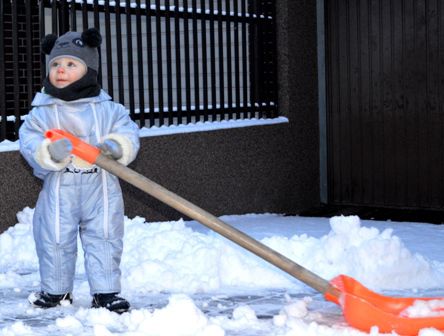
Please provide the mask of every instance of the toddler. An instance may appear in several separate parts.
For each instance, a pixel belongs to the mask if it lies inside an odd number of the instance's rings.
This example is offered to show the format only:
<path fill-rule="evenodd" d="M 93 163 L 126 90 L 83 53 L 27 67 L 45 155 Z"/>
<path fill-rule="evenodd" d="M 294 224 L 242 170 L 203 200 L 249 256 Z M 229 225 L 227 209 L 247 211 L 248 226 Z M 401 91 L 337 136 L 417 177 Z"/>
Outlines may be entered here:
<path fill-rule="evenodd" d="M 98 48 L 102 40 L 100 33 L 92 27 L 83 33 L 69 32 L 61 36 L 47 35 L 42 42 L 42 51 L 48 55 L 48 74 L 43 83 L 43 90 L 34 97 L 31 110 L 19 130 L 20 152 L 33 169 L 35 175 L 43 181 L 43 186 L 38 198 L 33 219 L 33 231 L 39 263 L 41 290 L 29 296 L 29 300 L 35 307 L 46 308 L 56 307 L 64 300 L 72 303 L 72 294 L 77 252 L 77 237 L 79 233 L 84 252 L 85 268 L 92 297 L 92 307 L 103 307 L 121 314 L 130 308 L 128 301 L 118 295 L 121 290 L 121 279 L 120 263 L 123 246 L 124 222 L 124 205 L 118 178 L 70 154 L 73 145 L 66 139 L 51 142 L 43 136 L 46 131 L 53 128 L 67 131 L 84 141 L 101 148 L 102 152 L 125 165 L 133 161 L 139 149 L 138 127 L 131 119 L 123 106 L 112 101 L 110 96 L 101 89 L 97 81 L 99 66 Z"/>

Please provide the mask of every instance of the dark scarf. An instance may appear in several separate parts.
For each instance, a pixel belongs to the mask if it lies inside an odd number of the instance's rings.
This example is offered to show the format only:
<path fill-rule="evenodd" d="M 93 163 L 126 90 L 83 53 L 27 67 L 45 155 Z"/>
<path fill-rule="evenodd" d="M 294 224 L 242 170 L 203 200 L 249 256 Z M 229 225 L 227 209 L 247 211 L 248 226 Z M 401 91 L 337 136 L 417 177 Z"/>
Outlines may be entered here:
<path fill-rule="evenodd" d="M 83 98 L 94 97 L 99 95 L 101 88 L 97 81 L 97 71 L 88 68 L 87 73 L 80 79 L 63 88 L 57 88 L 50 83 L 48 75 L 43 81 L 44 92 L 56 98 L 66 101 L 71 101 Z"/>

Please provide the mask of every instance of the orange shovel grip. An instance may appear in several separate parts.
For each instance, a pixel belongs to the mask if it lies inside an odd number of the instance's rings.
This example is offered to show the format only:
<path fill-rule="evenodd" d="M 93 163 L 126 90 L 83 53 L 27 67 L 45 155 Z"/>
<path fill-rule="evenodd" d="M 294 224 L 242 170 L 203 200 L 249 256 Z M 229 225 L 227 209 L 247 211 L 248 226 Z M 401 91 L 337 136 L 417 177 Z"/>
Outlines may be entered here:
<path fill-rule="evenodd" d="M 96 162 L 97 158 L 100 154 L 100 149 L 89 144 L 81 140 L 70 133 L 63 130 L 57 129 L 52 129 L 45 132 L 45 137 L 51 140 L 53 142 L 65 138 L 71 141 L 73 148 L 71 152 L 74 155 L 86 161 L 91 164 L 93 164 Z"/>

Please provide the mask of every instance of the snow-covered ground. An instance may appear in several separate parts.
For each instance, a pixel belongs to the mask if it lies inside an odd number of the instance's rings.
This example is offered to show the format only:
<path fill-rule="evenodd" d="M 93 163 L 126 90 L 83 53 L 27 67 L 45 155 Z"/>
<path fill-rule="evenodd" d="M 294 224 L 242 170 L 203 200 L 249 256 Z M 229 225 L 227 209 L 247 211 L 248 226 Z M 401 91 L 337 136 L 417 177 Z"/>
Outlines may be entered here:
<path fill-rule="evenodd" d="M 18 223 L 0 236 L 0 336 L 13 335 L 172 335 L 199 335 L 203 336 L 236 335 L 248 336 L 293 335 L 346 336 L 367 335 L 345 324 L 340 307 L 325 300 L 321 294 L 196 222 L 190 221 L 151 222 L 139 217 L 127 219 L 122 266 L 122 294 L 133 304 L 131 312 L 120 315 L 101 309 L 90 309 L 89 289 L 84 272 L 82 251 L 79 249 L 73 304 L 47 310 L 31 308 L 26 299 L 29 293 L 39 288 L 39 275 L 32 234 L 33 209 L 27 208 L 17 214 Z M 252 214 L 240 216 L 225 216 L 220 218 L 264 243 L 326 279 L 330 279 L 339 274 L 347 274 L 373 290 L 386 295 L 412 297 L 429 296 L 444 297 L 444 256 L 442 246 L 444 226 L 419 223 L 364 221 L 355 216 L 326 218 L 289 217 L 276 214 Z M 432 327 L 419 331 L 421 336 L 444 335 Z M 375 327 L 370 334 L 380 335 Z"/>

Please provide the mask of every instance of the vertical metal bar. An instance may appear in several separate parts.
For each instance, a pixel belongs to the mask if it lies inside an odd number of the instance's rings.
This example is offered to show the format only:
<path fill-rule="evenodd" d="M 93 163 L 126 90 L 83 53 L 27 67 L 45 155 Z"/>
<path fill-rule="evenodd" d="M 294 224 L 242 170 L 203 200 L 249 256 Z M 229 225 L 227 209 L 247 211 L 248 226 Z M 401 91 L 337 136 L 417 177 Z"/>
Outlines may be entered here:
<path fill-rule="evenodd" d="M 100 30 L 100 26 L 99 9 L 99 0 L 94 0 L 93 3 L 93 14 L 94 28 Z"/>
<path fill-rule="evenodd" d="M 190 67 L 190 55 L 189 50 L 190 46 L 189 39 L 189 25 L 188 18 L 189 20 L 188 9 L 188 0 L 183 0 L 184 14 L 184 38 L 185 60 L 185 82 L 186 104 L 186 123 L 191 123 L 191 88 Z"/>
<path fill-rule="evenodd" d="M 210 49 L 210 73 L 211 99 L 212 117 L 212 121 L 216 121 L 217 116 L 216 113 L 217 104 L 216 75 L 216 62 L 215 39 L 215 25 L 214 4 L 214 0 L 210 0 L 209 8 L 211 17 L 210 18 Z"/>
<path fill-rule="evenodd" d="M 367 49 L 369 60 L 369 102 L 368 109 L 370 116 L 374 110 L 374 98 L 375 94 L 374 85 L 375 82 L 373 65 L 374 63 L 374 48 L 376 44 L 373 34 L 375 29 L 374 20 L 372 16 L 372 2 L 368 1 L 367 11 L 368 19 L 368 34 Z M 374 142 L 373 133 L 370 136 L 370 145 L 368 148 L 368 159 L 371 161 L 368 167 L 371 172 L 369 191 L 367 192 L 370 202 L 374 202 L 375 182 L 375 178 L 373 173 L 375 170 L 373 158 L 374 146 Z M 343 180 L 343 172 L 341 171 L 343 159 L 340 155 L 338 155 L 339 167 L 338 171 L 339 178 L 337 183 L 339 191 L 339 198 L 342 202 L 344 199 L 343 195 L 345 186 Z M 342 110 L 341 102 L 340 100 L 343 95 L 341 89 L 341 85 L 338 85 L 338 111 Z M 337 48 L 336 52 L 339 56 L 340 43 L 339 42 L 342 38 L 342 36 L 336 36 L 336 40 Z M 338 56 L 336 64 L 339 73 L 340 69 L 340 60 Z M 341 137 L 343 129 L 338 127 L 338 136 Z M 335 7 L 338 17 L 339 15 L 338 11 Z M 372 133 L 373 129 L 369 132 Z M 343 154 L 341 150 L 340 154 Z"/>
<path fill-rule="evenodd" d="M 340 65 L 339 29 L 338 10 L 339 6 L 338 1 L 325 2 L 328 9 L 326 12 L 328 17 L 328 28 L 326 29 L 328 36 L 329 69 L 328 95 L 330 99 L 328 116 L 329 120 L 328 129 L 333 131 L 327 134 L 330 152 L 329 158 L 329 165 L 331 168 L 328 172 L 328 178 L 330 186 L 328 190 L 328 200 L 332 202 L 340 202 L 342 195 L 342 177 L 341 170 L 342 154 L 340 148 L 341 125 L 338 119 L 341 109 L 341 93 L 342 89 L 340 85 L 339 77 Z M 366 25 L 368 30 L 365 35 L 370 36 L 370 21 L 368 17 L 369 11 L 366 10 L 368 20 Z M 368 53 L 369 57 L 368 62 L 368 69 L 371 70 L 370 53 Z M 371 164 L 368 160 L 365 165 L 371 171 Z M 370 75 L 371 71 L 369 71 L 369 92 L 371 87 Z M 365 156 L 370 157 L 367 152 Z M 372 195 L 369 191 L 368 196 Z M 372 138 L 368 136 L 369 140 Z"/>
<path fill-rule="evenodd" d="M 238 119 L 241 117 L 241 110 L 240 103 L 241 99 L 240 94 L 240 72 L 239 39 L 239 15 L 240 17 L 239 9 L 239 5 L 238 0 L 234 0 L 234 6 L 233 11 L 235 16 L 234 27 L 234 62 L 235 70 L 234 68 L 235 75 L 234 82 L 235 82 L 234 86 L 235 96 L 235 118 Z"/>
<path fill-rule="evenodd" d="M 226 7 L 225 11 L 227 16 L 226 25 L 226 60 L 227 82 L 227 106 L 230 112 L 229 117 L 230 119 L 234 117 L 233 104 L 233 93 L 232 68 L 231 33 L 231 11 L 230 0 L 226 1 Z"/>
<path fill-rule="evenodd" d="M 134 83 L 133 78 L 134 74 L 133 65 L 132 29 L 131 16 L 131 0 L 126 0 L 126 27 L 127 51 L 128 73 L 128 79 L 129 99 L 130 115 L 133 120 L 136 120 L 135 115 Z"/>
<path fill-rule="evenodd" d="M 409 43 L 410 39 L 408 37 L 409 26 L 409 21 L 407 17 L 408 7 L 406 2 L 402 0 L 400 9 L 401 15 L 401 46 L 401 54 L 400 61 L 402 71 L 400 76 L 402 96 L 401 102 L 402 110 L 402 115 L 407 117 L 403 118 L 401 127 L 404 131 L 407 130 L 408 119 L 410 119 L 410 107 L 411 105 L 410 100 L 411 98 L 408 89 L 408 79 L 412 76 L 409 70 L 407 71 L 411 53 L 412 51 L 409 47 Z M 408 170 L 407 167 L 405 169 L 401 169 L 400 176 L 402 192 L 401 201 L 403 204 L 407 204 L 407 198 L 409 186 Z M 411 160 L 408 156 L 409 148 L 406 146 L 407 142 L 405 141 L 401 147 L 401 155 L 407 158 L 407 165 Z"/>
<path fill-rule="evenodd" d="M 180 38 L 181 34 L 180 29 L 179 3 L 179 0 L 174 0 L 174 5 L 175 9 L 174 14 L 174 23 L 175 41 L 176 73 L 176 96 L 177 116 L 179 125 L 182 121 L 182 80 L 181 57 L 181 47 Z"/>
<path fill-rule="evenodd" d="M 154 77 L 153 62 L 153 54 L 152 35 L 151 8 L 147 4 L 146 17 L 146 33 L 147 55 L 147 65 L 148 71 L 147 75 L 148 79 L 148 88 L 149 110 L 149 127 L 153 126 L 155 121 L 154 88 L 154 82 L 153 75 Z"/>
<path fill-rule="evenodd" d="M 87 0 L 83 0 L 82 7 L 82 31 L 84 31 L 88 29 L 88 15 Z"/>
<path fill-rule="evenodd" d="M 263 24 L 262 45 L 263 43 L 263 74 L 264 78 L 263 82 L 264 86 L 262 93 L 262 99 L 263 109 L 265 113 L 265 117 L 268 118 L 272 117 L 274 109 L 272 105 L 273 97 L 273 87 L 275 84 L 273 80 L 274 48 L 274 42 L 275 38 L 274 33 L 274 17 L 272 7 L 273 7 L 268 0 L 262 0 L 262 14 L 264 19 Z"/>
<path fill-rule="evenodd" d="M 57 1 L 53 1 L 52 4 L 51 8 L 52 14 L 52 33 L 58 35 L 59 35 L 58 26 L 58 20 L 57 5 Z"/>
<path fill-rule="evenodd" d="M 254 28 L 255 36 L 255 46 L 256 46 L 254 55 L 255 61 L 255 67 L 253 68 L 255 88 L 255 103 L 257 104 L 258 118 L 263 118 L 263 99 L 264 78 L 263 73 L 264 75 L 263 48 L 263 25 L 262 4 L 262 0 L 254 0 L 255 6 L 254 14 L 255 16 L 255 30 Z"/>
<path fill-rule="evenodd" d="M 411 155 L 410 159 L 415 161 L 419 158 L 421 150 L 420 148 L 422 140 L 419 128 L 421 124 L 421 116 L 424 112 L 420 106 L 420 98 L 422 94 L 422 85 L 416 88 L 412 99 L 414 110 L 412 114 L 412 118 L 413 124 L 411 125 L 411 129 L 415 135 L 415 141 L 412 147 Z M 422 28 L 421 24 L 422 18 L 420 18 L 421 14 L 421 4 L 416 1 L 413 4 L 413 29 L 412 33 L 413 43 L 413 50 L 415 50 L 415 65 L 421 68 L 424 66 L 422 50 L 424 46 L 421 41 L 420 32 Z M 417 208 L 420 204 L 420 189 L 419 187 L 422 182 L 419 172 L 419 167 L 418 160 L 415 164 L 411 165 L 410 176 L 413 177 L 409 179 L 412 183 L 410 198 L 411 204 Z M 415 81 L 422 82 L 421 74 L 415 74 Z M 379 143 L 375 141 L 374 152 L 377 153 L 377 146 Z M 378 89 L 375 84 L 375 96 L 378 97 Z M 375 102 L 374 110 L 377 114 L 377 102 Z M 421 50 L 421 52 L 417 52 L 417 50 Z"/>
<path fill-rule="evenodd" d="M 325 4 L 330 7 L 328 11 L 329 17 L 329 21 L 328 30 L 330 35 L 329 38 L 329 42 L 332 46 L 328 49 L 331 54 L 331 74 L 330 91 L 331 105 L 329 106 L 331 110 L 330 128 L 337 132 L 331 132 L 331 148 L 334 152 L 331 157 L 331 163 L 333 168 L 329 172 L 330 176 L 330 181 L 334 181 L 329 189 L 329 199 L 333 201 L 342 201 L 342 176 L 340 163 L 342 162 L 342 151 L 334 147 L 339 147 L 341 134 L 341 127 L 338 116 L 340 115 L 342 90 L 339 79 L 340 64 L 339 29 L 339 22 L 338 18 L 339 14 L 339 5 L 337 0 L 330 4 Z M 368 26 L 368 31 L 370 31 L 370 20 Z M 372 195 L 369 191 L 368 196 Z M 369 163 L 368 167 L 371 169 Z M 369 62 L 369 69 L 370 65 L 370 59 Z"/>
<path fill-rule="evenodd" d="M 438 60 L 437 63 L 438 67 L 437 70 L 437 74 L 442 74 L 444 62 L 443 47 L 444 47 L 443 38 L 444 37 L 443 24 L 444 14 L 443 9 L 443 5 L 439 0 L 437 3 L 437 53 Z M 437 110 L 440 116 L 439 121 L 441 126 L 444 124 L 443 101 L 444 100 L 443 91 L 443 83 L 440 79 L 437 83 L 438 103 Z M 444 176 L 441 172 L 440 176 L 440 184 L 438 180 L 437 185 L 436 185 L 439 191 L 438 195 L 440 200 L 444 199 Z M 444 151 L 441 150 L 440 160 L 442 164 L 439 168 L 442 173 L 444 169 Z M 444 142 L 444 131 L 441 127 L 440 134 L 440 143 L 443 144 Z M 442 201 L 440 201 L 441 207 L 443 207 Z"/>
<path fill-rule="evenodd" d="M 145 105 L 144 96 L 145 92 L 144 87 L 144 82 L 143 59 L 143 49 L 142 40 L 141 17 L 141 5 L 140 0 L 136 0 L 136 25 L 137 47 L 137 51 L 138 69 L 137 73 L 138 79 L 139 106 L 139 123 L 140 127 L 145 126 Z"/>
<path fill-rule="evenodd" d="M 341 113 L 344 136 L 344 142 L 342 148 L 345 155 L 345 160 L 343 160 L 343 167 L 344 171 L 343 178 L 345 188 L 344 196 L 348 203 L 353 202 L 353 195 L 355 192 L 354 188 L 350 188 L 351 184 L 351 166 L 353 166 L 351 154 L 352 154 L 352 145 L 351 138 L 352 140 L 351 123 L 352 119 L 350 114 L 351 108 L 351 85 L 352 81 L 351 70 L 351 36 L 350 32 L 351 14 L 350 1 L 348 0 L 342 4 L 345 6 L 342 8 L 341 12 L 344 17 L 345 29 L 345 34 L 342 34 L 344 44 L 341 49 L 345 51 L 344 64 L 344 70 L 343 74 L 345 80 L 341 80 L 341 84 L 343 85 L 344 101 L 343 108 Z M 381 35 L 379 35 L 377 45 L 380 53 L 380 39 Z M 355 143 L 359 140 L 354 138 Z M 381 155 L 381 159 L 383 160 L 383 155 Z M 379 64 L 377 69 L 380 69 Z"/>
<path fill-rule="evenodd" d="M 248 0 L 248 9 L 249 17 L 252 18 L 249 28 L 249 37 L 250 35 L 249 44 L 249 50 L 250 52 L 249 57 L 250 65 L 249 69 L 250 79 L 250 100 L 252 111 L 251 109 L 252 114 L 251 117 L 256 119 L 258 110 L 257 101 L 257 97 L 256 93 L 257 87 L 257 81 L 258 79 L 256 75 L 257 65 L 256 59 L 258 51 L 257 48 L 258 44 L 257 27 L 257 20 L 255 7 L 254 0 Z"/>
<path fill-rule="evenodd" d="M 271 27 L 271 34 L 270 38 L 272 39 L 272 61 L 270 70 L 272 73 L 271 77 L 272 83 L 272 88 L 271 86 L 272 93 L 270 97 L 273 105 L 271 106 L 272 112 L 271 118 L 272 117 L 274 118 L 278 116 L 278 79 L 277 74 L 278 70 L 277 63 L 278 58 L 277 51 L 277 28 L 276 5 L 272 0 L 270 3 L 272 19 L 273 21 Z"/>
<path fill-rule="evenodd" d="M 264 107 L 263 102 L 264 94 L 264 90 L 266 86 L 264 72 L 265 71 L 264 64 L 264 31 L 263 27 L 265 23 L 263 12 L 263 5 L 262 7 L 263 0 L 256 0 L 256 11 L 257 43 L 257 55 L 256 53 L 257 60 L 257 64 L 255 73 L 256 77 L 257 89 L 256 99 L 258 104 L 258 117 L 263 119 L 263 111 Z"/>
<path fill-rule="evenodd" d="M 350 28 L 351 34 L 351 75 L 352 80 L 349 85 L 351 90 L 350 94 L 351 112 L 351 117 L 354 124 L 351 128 L 351 138 L 352 140 L 351 147 L 353 158 L 351 164 L 351 175 L 352 195 L 355 203 L 363 203 L 364 196 L 366 188 L 362 188 L 363 175 L 362 173 L 365 165 L 363 144 L 365 135 L 363 128 L 363 92 L 367 92 L 363 88 L 363 76 L 368 73 L 365 60 L 366 56 L 363 49 L 365 38 L 363 33 L 368 27 L 365 17 L 366 11 L 362 8 L 364 1 L 353 2 L 349 2 L 351 12 L 350 19 L 352 24 Z M 328 122 L 327 112 L 325 112 L 325 124 L 326 122 L 325 132 L 327 132 Z M 330 169 L 326 162 L 323 169 Z M 327 197 L 329 193 L 325 192 L 325 199 L 328 201 Z M 324 188 L 330 188 L 327 184 Z M 321 75 L 319 67 L 318 74 Z M 328 183 L 327 179 L 324 183 Z M 327 160 L 327 155 L 324 159 Z"/>
<path fill-rule="evenodd" d="M 257 5 L 260 0 L 250 0 L 249 12 L 251 17 L 254 17 L 250 26 L 250 37 L 251 35 L 250 44 L 250 93 L 251 91 L 250 97 L 253 108 L 253 118 L 260 117 L 260 108 L 261 108 L 259 99 L 258 90 L 261 84 L 260 81 L 261 80 L 260 76 L 259 61 L 258 59 L 260 51 L 259 23 L 259 16 L 257 10 Z"/>
<path fill-rule="evenodd" d="M 422 207 L 431 205 L 431 184 L 431 166 L 438 164 L 433 148 L 432 141 L 434 133 L 432 118 L 432 112 L 434 108 L 433 85 L 430 80 L 432 76 L 430 72 L 431 57 L 436 51 L 433 44 L 433 40 L 431 37 L 430 31 L 433 26 L 433 22 L 429 14 L 432 8 L 436 14 L 432 1 L 427 1 L 423 4 L 418 3 L 418 18 L 419 24 L 417 29 L 418 43 L 418 49 L 422 50 L 420 60 L 418 66 L 424 70 L 420 76 L 420 82 L 425 84 L 420 86 L 418 93 L 418 106 L 420 110 L 424 110 L 418 115 L 419 123 L 419 127 L 422 131 L 419 131 L 419 150 L 417 164 L 418 162 L 418 193 L 419 191 L 418 204 Z M 429 158 L 433 158 L 433 164 L 430 165 Z M 434 184 L 437 177 L 433 177 Z M 428 129 L 427 133 L 423 130 Z"/>
<path fill-rule="evenodd" d="M 171 125 L 173 124 L 173 117 L 174 113 L 173 108 L 173 101 L 172 78 L 172 71 L 171 38 L 170 12 L 170 0 L 165 0 L 165 7 L 166 11 L 165 18 L 165 27 L 166 49 L 166 57 L 167 79 L 167 95 L 168 117 L 168 124 Z"/>
<path fill-rule="evenodd" d="M 248 110 L 249 112 L 249 89 L 248 85 L 249 81 L 249 73 L 248 69 L 249 69 L 247 49 L 248 49 L 249 43 L 247 39 L 247 17 L 246 0 L 241 0 L 241 14 L 243 18 L 242 25 L 241 43 L 242 47 L 242 81 L 243 95 L 242 104 L 245 118 L 249 116 Z"/>
<path fill-rule="evenodd" d="M 120 6 L 120 2 L 117 2 L 115 7 L 116 17 L 116 33 L 117 55 L 117 59 L 118 81 L 119 102 L 123 105 L 125 104 L 124 88 L 123 83 L 123 73 L 122 46 L 121 17 Z"/>
<path fill-rule="evenodd" d="M 263 57 L 261 62 L 263 70 L 262 71 L 263 77 L 261 94 L 263 111 L 267 119 L 272 116 L 272 106 L 271 106 L 273 87 L 272 73 L 273 55 L 273 42 L 274 38 L 273 33 L 273 15 L 270 6 L 269 1 L 265 0 L 262 0 L 262 6 L 261 17 L 263 20 L 261 24 L 262 28 L 262 36 L 261 40 Z"/>
<path fill-rule="evenodd" d="M 202 68 L 202 77 L 203 103 L 203 107 L 204 121 L 208 121 L 208 81 L 207 58 L 207 44 L 206 33 L 207 35 L 206 26 L 207 22 L 206 17 L 206 11 L 205 0 L 201 0 L 201 11 L 202 15 L 201 24 L 201 34 L 202 56 L 202 62 L 201 60 Z"/>
<path fill-rule="evenodd" d="M 73 31 L 77 31 L 77 19 L 76 6 L 76 2 L 74 1 L 70 3 L 70 30 Z"/>
<path fill-rule="evenodd" d="M 156 40 L 157 62 L 157 68 L 158 74 L 157 72 L 158 86 L 158 102 L 159 122 L 159 126 L 162 126 L 164 123 L 164 111 L 163 88 L 163 65 L 162 50 L 163 46 L 162 42 L 161 13 L 161 0 L 156 0 Z"/>
<path fill-rule="evenodd" d="M 393 117 L 392 129 L 395 136 L 395 148 L 392 157 L 394 161 L 394 165 L 393 169 L 397 172 L 393 179 L 394 187 L 393 193 L 398 204 L 402 204 L 402 200 L 405 196 L 404 188 L 405 188 L 403 169 L 404 165 L 401 159 L 405 157 L 403 154 L 406 148 L 403 144 L 404 137 L 401 131 L 404 123 L 404 101 L 405 97 L 402 88 L 404 82 L 403 77 L 404 71 L 400 71 L 403 67 L 403 57 L 402 53 L 403 49 L 403 40 L 402 36 L 403 28 L 403 5 L 401 2 L 391 1 L 390 4 L 391 30 L 393 45 L 391 59 L 391 66 L 393 70 L 393 85 L 392 96 L 393 102 L 397 102 L 393 107 L 394 119 Z M 359 111 L 362 111 L 363 101 L 365 101 L 365 91 L 363 90 L 363 69 L 365 69 L 364 57 L 360 57 L 358 67 L 362 69 L 359 73 L 358 100 L 359 98 Z M 360 114 L 360 126 L 358 130 L 362 137 L 364 134 L 364 119 Z M 363 178 L 363 163 L 362 161 L 359 172 L 360 178 L 359 183 L 364 187 Z M 362 153 L 364 150 L 364 141 L 361 139 L 360 148 Z M 360 26 L 359 33 L 360 40 L 362 34 L 361 32 L 362 28 Z M 361 188 L 363 195 L 365 188 Z M 436 74 L 440 74 L 439 70 Z"/>
<path fill-rule="evenodd" d="M 4 51 L 5 47 L 4 40 L 4 29 L 1 27 L 4 27 L 4 19 L 5 13 L 4 6 L 4 2 L 0 0 L 0 61 L 0 119 L 0 140 L 6 139 L 7 133 L 7 121 L 6 104 L 5 99 L 6 101 L 5 88 L 5 58 Z"/>
<path fill-rule="evenodd" d="M 318 104 L 319 126 L 320 157 L 320 202 L 326 204 L 328 203 L 327 164 L 327 123 L 326 100 L 326 77 L 325 54 L 325 23 L 324 0 L 317 0 L 317 53 L 318 75 Z"/>
<path fill-rule="evenodd" d="M 224 81 L 224 46 L 223 35 L 222 6 L 222 0 L 217 0 L 218 24 L 218 48 L 219 54 L 218 52 L 219 75 L 219 101 L 221 116 L 222 119 L 224 119 L 225 103 L 225 97 L 224 90 L 225 92 Z"/>
<path fill-rule="evenodd" d="M 110 11 L 109 0 L 105 0 L 104 4 L 105 18 L 105 29 L 106 43 L 107 77 L 107 81 L 108 85 L 107 90 L 109 95 L 113 98 L 114 96 L 113 73 L 113 68 L 112 61 L 113 63 L 112 50 L 111 29 L 110 25 L 111 21 Z"/>
<path fill-rule="evenodd" d="M 194 106 L 195 106 L 194 110 L 196 119 L 195 118 L 196 123 L 200 118 L 200 100 L 199 69 L 199 46 L 197 28 L 197 19 L 196 15 L 197 11 L 197 0 L 192 0 L 192 26 L 193 48 L 193 61 L 194 65 L 193 69 L 194 87 Z"/>
<path fill-rule="evenodd" d="M 386 82 L 383 75 L 384 61 L 384 46 L 383 40 L 385 28 L 382 16 L 383 4 L 379 2 L 376 10 L 377 16 L 377 27 L 378 35 L 376 63 L 376 72 L 379 84 L 376 101 L 378 106 L 376 110 L 378 116 L 376 120 L 382 126 L 376 128 L 375 137 L 375 144 L 374 159 L 378 162 L 376 166 L 375 175 L 377 175 L 375 184 L 376 188 L 375 198 L 385 203 L 386 187 L 384 182 L 385 176 L 386 157 L 384 154 L 384 150 L 388 144 L 385 142 L 384 131 L 387 126 L 384 119 L 384 105 L 390 105 L 384 101 L 384 92 L 387 88 Z M 347 73 L 346 110 L 349 117 L 347 128 L 348 145 L 346 147 L 349 156 L 348 160 L 346 173 L 347 177 L 346 184 L 352 186 L 351 168 L 355 165 L 350 157 L 350 149 L 352 142 L 352 138 L 355 142 L 357 140 L 352 137 L 351 130 L 353 126 L 350 121 L 350 101 L 352 94 L 352 89 L 350 86 L 351 81 L 350 46 L 350 29 L 348 29 L 346 42 L 347 50 L 347 58 L 346 69 Z M 351 187 L 347 195 L 350 200 L 354 201 L 354 191 Z M 347 7 L 346 25 L 350 27 L 350 11 Z M 422 56 L 418 61 L 418 65 L 422 68 Z M 423 140 L 419 139 L 418 144 Z M 379 148 L 384 148 L 381 152 Z M 349 8 L 350 1 L 347 4 Z M 422 178 L 420 177 L 418 181 Z"/>
<path fill-rule="evenodd" d="M 100 31 L 100 26 L 99 9 L 99 5 L 98 0 L 94 0 L 93 5 L 94 24 L 94 28 L 95 28 Z M 102 59 L 101 48 L 100 45 L 98 49 L 99 59 L 98 79 L 98 83 L 102 86 L 102 68 L 101 63 L 102 65 Z"/>
<path fill-rule="evenodd" d="M 59 19 L 59 35 L 61 35 L 67 31 L 67 25 L 65 20 L 66 6 L 66 0 L 60 0 L 58 1 L 59 5 L 58 15 Z"/>
<path fill-rule="evenodd" d="M 12 41 L 13 63 L 13 97 L 14 115 L 15 119 L 14 124 L 14 138 L 17 139 L 20 122 L 20 90 L 19 73 L 19 63 L 18 40 L 18 15 L 17 2 L 13 0 L 11 4 L 12 14 Z"/>
<path fill-rule="evenodd" d="M 26 52 L 27 84 L 27 89 L 26 87 L 27 95 L 27 106 L 31 106 L 31 104 L 33 97 L 33 70 L 32 63 L 33 59 L 32 42 L 32 24 L 31 20 L 32 16 L 32 2 L 29 0 L 25 1 L 26 25 Z"/>
<path fill-rule="evenodd" d="M 45 9 L 44 0 L 40 0 L 39 5 L 39 31 L 40 41 L 43 39 L 46 34 L 45 23 Z M 46 56 L 41 51 L 40 56 L 41 54 L 40 61 L 40 70 L 41 68 L 40 77 L 40 82 L 41 84 L 46 76 Z"/>

